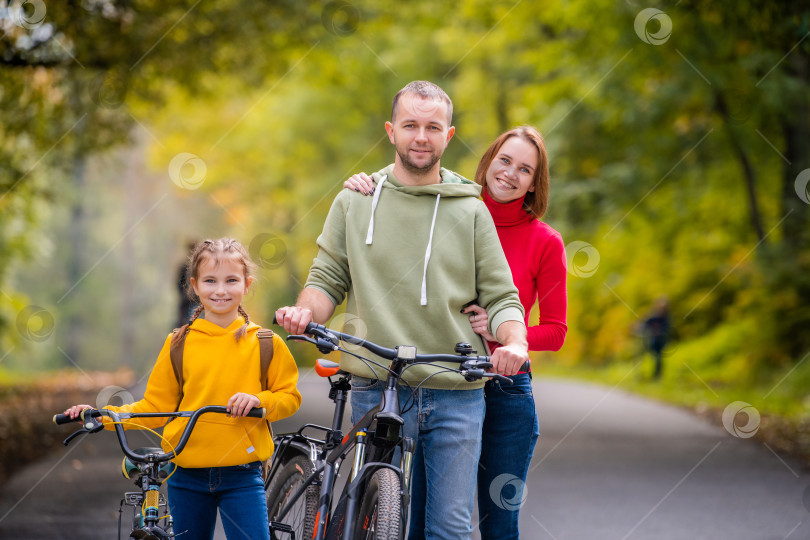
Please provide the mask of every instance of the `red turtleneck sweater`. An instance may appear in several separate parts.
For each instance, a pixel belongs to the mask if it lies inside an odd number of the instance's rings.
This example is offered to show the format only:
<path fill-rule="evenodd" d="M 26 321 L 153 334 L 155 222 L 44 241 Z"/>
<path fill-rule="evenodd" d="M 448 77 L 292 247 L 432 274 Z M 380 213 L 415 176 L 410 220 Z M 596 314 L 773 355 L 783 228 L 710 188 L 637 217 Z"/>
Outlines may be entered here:
<path fill-rule="evenodd" d="M 566 258 L 563 241 L 560 234 L 550 226 L 534 218 L 524 210 L 522 199 L 505 203 L 498 203 L 492 199 L 484 187 L 483 199 L 491 214 L 524 309 L 529 349 L 533 351 L 557 351 L 563 344 L 567 330 L 566 315 L 567 311 Z M 539 320 L 537 325 L 530 325 L 529 320 L 531 309 L 539 297 Z M 490 348 L 494 350 L 498 343 L 490 343 Z"/>

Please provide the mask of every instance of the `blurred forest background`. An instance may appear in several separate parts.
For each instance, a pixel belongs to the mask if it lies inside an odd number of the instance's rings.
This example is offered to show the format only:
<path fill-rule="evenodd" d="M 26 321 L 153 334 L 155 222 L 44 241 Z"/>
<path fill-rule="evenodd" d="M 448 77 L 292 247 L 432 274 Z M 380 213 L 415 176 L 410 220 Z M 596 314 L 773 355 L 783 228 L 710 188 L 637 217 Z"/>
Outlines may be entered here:
<path fill-rule="evenodd" d="M 245 243 L 260 266 L 257 285 L 246 306 L 254 319 L 269 326 L 274 308 L 294 302 L 315 252 L 315 239 L 341 182 L 355 171 L 375 171 L 393 160 L 383 128 L 394 93 L 411 80 L 428 79 L 442 86 L 454 100 L 456 135 L 441 163 L 471 178 L 481 154 L 498 133 L 522 123 L 536 126 L 545 135 L 551 160 L 552 200 L 545 220 L 563 234 L 569 260 L 569 334 L 560 353 L 537 355 L 536 370 L 598 379 L 687 404 L 721 408 L 736 399 L 804 423 L 810 414 L 810 231 L 810 9 L 807 3 L 785 0 L 636 2 L 631 0 L 543 1 L 464 0 L 456 2 L 298 1 L 0 0 L 0 372 L 7 382 L 63 368 L 82 371 L 130 368 L 139 376 L 148 373 L 165 335 L 176 325 L 178 269 L 190 240 L 231 235 Z M 665 294 L 671 303 L 672 331 L 662 381 L 653 382 L 636 329 L 655 300 Z M 293 350 L 304 364 L 311 351 L 297 344 Z"/>

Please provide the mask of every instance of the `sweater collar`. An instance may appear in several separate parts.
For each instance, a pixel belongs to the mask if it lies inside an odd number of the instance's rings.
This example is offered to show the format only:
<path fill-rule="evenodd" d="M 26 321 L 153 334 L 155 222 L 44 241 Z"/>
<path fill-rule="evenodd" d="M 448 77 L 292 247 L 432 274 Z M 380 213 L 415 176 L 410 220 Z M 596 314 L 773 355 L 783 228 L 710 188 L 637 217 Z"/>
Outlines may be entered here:
<path fill-rule="evenodd" d="M 226 328 L 224 328 L 216 324 L 201 318 L 196 319 L 191 326 L 193 329 L 209 335 L 215 335 L 234 334 L 241 326 L 245 324 L 244 318 L 240 315 Z"/>
<path fill-rule="evenodd" d="M 523 208 L 524 200 L 523 198 L 505 203 L 501 203 L 496 201 L 491 198 L 485 186 L 482 190 L 483 199 L 491 215 L 496 226 L 514 226 L 529 222 L 534 217 Z"/>

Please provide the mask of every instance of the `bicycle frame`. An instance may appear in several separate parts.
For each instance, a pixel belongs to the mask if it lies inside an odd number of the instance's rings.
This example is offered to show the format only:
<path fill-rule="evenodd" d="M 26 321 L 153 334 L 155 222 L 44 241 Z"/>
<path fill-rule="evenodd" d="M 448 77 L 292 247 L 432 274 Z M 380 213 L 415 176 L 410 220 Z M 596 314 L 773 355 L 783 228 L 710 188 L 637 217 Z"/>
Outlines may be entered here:
<path fill-rule="evenodd" d="M 278 436 L 276 455 L 266 485 L 292 451 L 309 457 L 317 467 L 296 491 L 280 513 L 281 521 L 310 485 L 318 482 L 321 486 L 318 504 L 314 539 L 322 540 L 331 532 L 343 538 L 353 538 L 360 495 L 370 475 L 380 468 L 390 468 L 398 474 L 405 494 L 409 483 L 411 458 L 414 450 L 413 440 L 401 438 L 402 421 L 396 383 L 406 363 L 393 361 L 382 401 L 362 417 L 347 433 L 355 433 L 354 437 L 343 436 L 341 426 L 350 387 L 346 374 L 336 382 L 330 381 L 336 405 L 331 429 L 309 424 L 300 428 L 297 433 Z M 333 499 L 333 493 L 338 471 L 345 458 L 352 450 L 361 447 L 363 457 L 354 463 L 351 480 L 344 488 L 341 498 L 346 497 L 344 530 L 337 530 L 331 523 L 335 517 L 330 512 Z M 402 449 L 404 469 L 391 464 L 394 449 L 399 445 Z M 317 429 L 325 431 L 324 440 L 315 439 L 302 433 L 308 429 Z M 407 502 L 403 509 L 403 518 L 407 518 Z"/>
<path fill-rule="evenodd" d="M 442 354 L 416 355 L 416 347 L 404 346 L 388 349 L 357 337 L 328 329 L 311 322 L 305 332 L 313 336 L 291 335 L 287 339 L 311 342 L 324 354 L 342 349 L 338 345 L 339 340 L 362 346 L 376 355 L 391 361 L 380 403 L 365 414 L 348 432 L 354 436 L 343 436 L 341 426 L 346 400 L 351 387 L 348 381 L 349 374 L 335 370 L 334 374 L 341 374 L 341 378 L 337 383 L 330 381 L 332 388 L 330 396 L 336 404 L 332 427 L 328 428 L 307 424 L 294 433 L 277 437 L 276 455 L 265 485 L 267 489 L 275 475 L 288 459 L 290 452 L 307 457 L 314 466 L 310 474 L 288 499 L 276 517 L 282 522 L 289 517 L 288 513 L 300 501 L 309 486 L 317 485 L 321 486 L 315 519 L 313 539 L 354 538 L 359 502 L 367 482 L 378 469 L 389 468 L 398 475 L 402 502 L 400 522 L 404 531 L 408 514 L 411 465 L 415 446 L 413 440 L 402 436 L 404 421 L 401 416 L 398 387 L 405 367 L 414 363 L 453 362 L 461 364 L 457 371 L 470 381 L 491 376 L 511 382 L 508 378 L 486 372 L 492 365 L 488 356 L 477 356 L 468 344 L 456 344 L 456 355 Z M 339 467 L 352 449 L 356 450 L 351 479 L 344 488 L 341 500 L 346 500 L 341 514 L 339 502 L 334 516 L 331 512 L 333 493 Z M 323 440 L 312 438 L 302 433 L 309 428 L 323 430 L 326 435 Z M 400 468 L 391 463 L 396 446 L 403 450 Z"/>

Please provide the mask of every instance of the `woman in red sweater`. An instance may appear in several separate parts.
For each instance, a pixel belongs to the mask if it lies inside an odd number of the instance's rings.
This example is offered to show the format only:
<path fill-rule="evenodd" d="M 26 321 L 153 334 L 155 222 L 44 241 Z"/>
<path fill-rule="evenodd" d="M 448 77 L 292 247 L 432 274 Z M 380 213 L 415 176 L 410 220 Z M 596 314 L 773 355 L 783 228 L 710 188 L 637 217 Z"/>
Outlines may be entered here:
<path fill-rule="evenodd" d="M 500 135 L 482 156 L 474 180 L 482 186 L 483 200 L 492 216 L 524 310 L 530 351 L 557 351 L 562 346 L 567 330 L 566 256 L 561 234 L 540 220 L 548 207 L 549 181 L 548 158 L 542 136 L 533 127 L 518 127 Z M 482 450 L 479 462 L 478 487 L 479 527 L 482 538 L 519 539 L 518 521 L 520 508 L 526 495 L 523 489 L 539 431 L 530 373 L 524 372 L 511 377 L 513 385 L 503 385 L 497 381 L 488 381 L 485 387 L 486 413 L 482 435 Z M 492 350 L 500 345 L 488 329 L 487 311 L 473 303 L 463 311 L 469 313 L 472 326 Z M 369 195 L 374 187 L 370 177 L 360 172 L 345 182 L 343 186 Z M 535 325 L 529 320 L 534 303 L 539 303 L 539 319 Z"/>
<path fill-rule="evenodd" d="M 483 186 L 482 197 L 492 216 L 524 308 L 530 351 L 557 351 L 563 345 L 567 329 L 566 257 L 561 234 L 540 220 L 548 207 L 549 189 L 548 158 L 542 136 L 533 127 L 518 127 L 500 135 L 483 155 L 476 170 L 475 181 Z M 482 538 L 515 539 L 519 537 L 518 522 L 519 510 L 526 495 L 523 489 L 539 431 L 529 372 L 510 377 L 515 383 L 507 386 L 491 379 L 485 386 L 486 414 L 483 429 L 482 451 L 479 462 L 478 485 L 479 526 Z M 471 314 L 471 324 L 493 349 L 500 345 L 489 331 L 486 311 L 478 305 L 471 305 L 464 311 Z M 534 304 L 539 302 L 539 319 L 535 324 L 529 319 Z"/>

